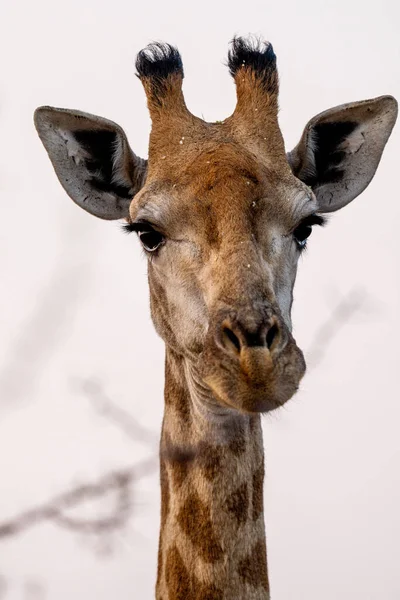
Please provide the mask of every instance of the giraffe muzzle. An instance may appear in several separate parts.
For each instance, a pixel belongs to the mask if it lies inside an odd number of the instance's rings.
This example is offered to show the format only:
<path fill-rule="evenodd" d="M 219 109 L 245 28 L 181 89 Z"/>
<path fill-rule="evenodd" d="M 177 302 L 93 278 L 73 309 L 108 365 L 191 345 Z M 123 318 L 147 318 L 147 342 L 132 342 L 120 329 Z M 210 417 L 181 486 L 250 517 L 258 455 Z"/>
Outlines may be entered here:
<path fill-rule="evenodd" d="M 302 353 L 282 319 L 267 306 L 259 310 L 235 311 L 220 311 L 209 330 L 203 353 L 200 360 L 203 379 L 210 387 L 221 403 L 247 413 L 267 412 L 282 405 L 291 398 L 296 391 L 305 372 L 305 361 Z"/>

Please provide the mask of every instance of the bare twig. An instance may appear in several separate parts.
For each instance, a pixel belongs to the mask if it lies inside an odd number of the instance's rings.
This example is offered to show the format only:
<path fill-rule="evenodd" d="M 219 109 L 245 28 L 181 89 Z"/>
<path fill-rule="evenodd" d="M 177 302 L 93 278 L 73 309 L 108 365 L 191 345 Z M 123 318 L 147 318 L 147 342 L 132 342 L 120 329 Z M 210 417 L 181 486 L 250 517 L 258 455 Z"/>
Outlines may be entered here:
<path fill-rule="evenodd" d="M 151 457 L 133 466 L 111 472 L 101 477 L 97 482 L 80 485 L 62 494 L 55 497 L 41 505 L 28 510 L 7 521 L 0 523 L 0 540 L 22 532 L 45 521 L 50 521 L 59 526 L 67 529 L 84 533 L 105 533 L 121 528 L 129 520 L 132 509 L 131 484 L 154 471 L 159 463 L 155 452 L 157 436 L 139 424 L 133 416 L 116 405 L 106 394 L 99 383 L 88 379 L 82 383 L 82 388 L 96 408 L 98 410 L 126 433 L 130 439 L 142 442 L 149 446 L 153 452 Z M 84 519 L 70 516 L 66 511 L 79 506 L 84 502 L 91 499 L 101 500 L 111 492 L 117 493 L 115 506 L 106 517 L 100 517 L 92 519 Z"/>
<path fill-rule="evenodd" d="M 135 441 L 144 443 L 149 446 L 154 450 L 158 443 L 158 436 L 154 433 L 141 425 L 132 415 L 117 405 L 104 391 L 100 383 L 92 379 L 87 379 L 82 382 L 82 389 L 88 397 L 98 412 L 118 426 L 129 438 Z"/>
<path fill-rule="evenodd" d="M 311 368 L 315 368 L 324 358 L 330 344 L 333 340 L 353 316 L 357 312 L 358 312 L 365 303 L 367 296 L 366 291 L 362 288 L 354 288 L 341 300 L 333 310 L 326 321 L 320 325 L 307 352 L 308 358 Z"/>
<path fill-rule="evenodd" d="M 78 304 L 89 285 L 92 266 L 81 258 L 86 254 L 81 250 L 88 242 L 88 235 L 76 237 L 76 225 L 74 220 L 65 226 L 58 255 L 49 278 L 37 298 L 31 298 L 29 302 L 30 312 L 27 318 L 19 327 L 10 345 L 5 363 L 0 370 L 0 394 L 1 408 L 14 408 L 20 400 L 33 395 L 34 386 L 49 359 L 60 344 L 75 316 Z M 71 232 L 74 228 L 74 243 L 71 245 Z"/>
<path fill-rule="evenodd" d="M 143 477 L 152 473 L 157 467 L 158 461 L 155 455 L 133 466 L 109 473 L 100 478 L 97 482 L 81 485 L 53 498 L 44 504 L 28 510 L 7 521 L 0 523 L 0 540 L 19 534 L 28 529 L 45 521 L 51 521 L 66 528 L 85 533 L 98 533 L 119 528 L 127 522 L 131 513 L 131 498 L 129 486 Z M 81 503 L 90 499 L 98 499 L 103 497 L 111 491 L 116 491 L 118 496 L 117 506 L 108 517 L 90 520 L 78 519 L 64 515 L 66 510 L 74 508 Z"/>

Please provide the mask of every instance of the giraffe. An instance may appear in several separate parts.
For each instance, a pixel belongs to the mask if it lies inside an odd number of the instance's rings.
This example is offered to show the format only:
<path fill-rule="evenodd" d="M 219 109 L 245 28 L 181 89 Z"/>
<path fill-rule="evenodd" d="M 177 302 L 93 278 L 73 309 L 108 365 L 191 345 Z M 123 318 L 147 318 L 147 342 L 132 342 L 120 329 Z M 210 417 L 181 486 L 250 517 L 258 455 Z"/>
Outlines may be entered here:
<path fill-rule="evenodd" d="M 291 310 L 298 259 L 314 226 L 323 225 L 325 214 L 346 206 L 365 189 L 374 175 L 397 116 L 397 103 L 391 95 L 348 104 L 327 110 L 309 121 L 297 146 L 287 154 L 278 122 L 278 75 L 273 47 L 267 42 L 235 37 L 228 55 L 228 66 L 237 88 L 237 104 L 233 114 L 222 122 L 209 123 L 189 113 L 182 94 L 183 68 L 180 54 L 171 44 L 152 44 L 138 54 L 136 68 L 146 94 L 152 123 L 148 161 L 133 154 L 123 130 L 112 121 L 77 111 L 42 106 L 35 111 L 35 125 L 63 188 L 77 204 L 95 216 L 111 220 L 124 219 L 127 232 L 136 232 L 147 256 L 151 314 L 156 330 L 165 342 L 165 406 L 160 445 L 161 514 L 156 600 L 266 600 L 270 598 L 263 505 L 264 455 L 260 414 L 279 408 L 294 395 L 305 372 L 305 360 L 292 335 Z"/>

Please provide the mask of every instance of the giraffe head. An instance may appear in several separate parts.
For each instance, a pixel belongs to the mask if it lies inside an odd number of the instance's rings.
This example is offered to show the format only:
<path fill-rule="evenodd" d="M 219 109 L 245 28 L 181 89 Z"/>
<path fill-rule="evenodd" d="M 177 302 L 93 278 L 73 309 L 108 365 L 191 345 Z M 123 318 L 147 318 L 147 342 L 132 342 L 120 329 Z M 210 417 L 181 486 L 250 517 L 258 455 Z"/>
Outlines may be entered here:
<path fill-rule="evenodd" d="M 194 116 L 187 110 L 182 93 L 183 68 L 179 52 L 168 44 L 154 44 L 139 53 L 136 67 L 146 93 L 152 122 L 148 162 L 134 155 L 122 129 L 111 121 L 76 111 L 42 107 L 35 112 L 35 124 L 63 187 L 78 205 L 101 219 L 126 219 L 126 228 L 137 233 L 147 254 L 152 317 L 157 330 L 168 345 L 194 367 L 199 383 L 211 389 L 220 405 L 251 413 L 267 411 L 281 405 L 294 394 L 305 371 L 304 357 L 292 337 L 290 315 L 298 260 L 314 225 L 323 224 L 323 214 L 344 207 L 364 190 L 373 177 L 397 115 L 397 102 L 390 96 L 344 105 L 317 115 L 306 126 L 300 143 L 287 155 L 278 123 L 278 78 L 275 56 L 271 44 L 251 42 L 238 38 L 233 41 L 227 62 L 237 88 L 237 103 L 234 113 L 223 122 L 209 123 Z"/>

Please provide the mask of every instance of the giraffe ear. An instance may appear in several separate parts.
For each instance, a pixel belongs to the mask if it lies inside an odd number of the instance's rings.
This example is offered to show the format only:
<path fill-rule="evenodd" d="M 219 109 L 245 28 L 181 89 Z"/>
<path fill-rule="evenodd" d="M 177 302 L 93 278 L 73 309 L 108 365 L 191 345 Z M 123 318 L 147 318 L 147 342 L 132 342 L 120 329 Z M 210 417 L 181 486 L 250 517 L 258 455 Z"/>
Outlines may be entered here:
<path fill-rule="evenodd" d="M 82 112 L 50 107 L 40 107 L 35 111 L 34 120 L 39 136 L 45 147 L 60 182 L 68 194 L 77 204 L 90 213 L 98 217 L 110 220 L 128 217 L 130 201 L 143 185 L 146 173 L 146 161 L 136 156 L 130 148 L 124 131 L 116 124 L 108 120 Z"/>
<path fill-rule="evenodd" d="M 321 212 L 331 212 L 343 207 L 359 195 L 372 180 L 397 117 L 397 102 L 392 96 L 383 96 L 375 99 L 348 104 L 333 108 L 318 115 L 309 121 L 298 144 L 287 156 L 294 175 L 313 189 Z"/>

